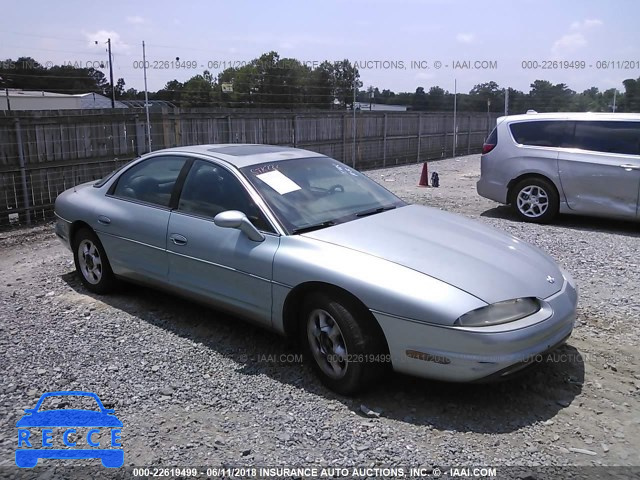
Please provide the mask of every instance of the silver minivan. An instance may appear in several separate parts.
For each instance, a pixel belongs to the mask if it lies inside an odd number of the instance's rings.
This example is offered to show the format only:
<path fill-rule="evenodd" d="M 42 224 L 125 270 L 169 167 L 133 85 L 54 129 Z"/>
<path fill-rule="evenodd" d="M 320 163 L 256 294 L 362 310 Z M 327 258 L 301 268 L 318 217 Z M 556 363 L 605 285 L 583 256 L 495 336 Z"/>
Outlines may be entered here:
<path fill-rule="evenodd" d="M 477 184 L 477 191 L 482 196 L 504 204 L 510 204 L 521 219 L 531 222 L 548 223 L 559 213 L 567 213 L 611 217 L 634 220 L 639 220 L 640 168 L 640 114 L 590 113 L 531 113 L 497 118 L 497 124 L 486 140 L 481 158 L 481 176 Z"/>

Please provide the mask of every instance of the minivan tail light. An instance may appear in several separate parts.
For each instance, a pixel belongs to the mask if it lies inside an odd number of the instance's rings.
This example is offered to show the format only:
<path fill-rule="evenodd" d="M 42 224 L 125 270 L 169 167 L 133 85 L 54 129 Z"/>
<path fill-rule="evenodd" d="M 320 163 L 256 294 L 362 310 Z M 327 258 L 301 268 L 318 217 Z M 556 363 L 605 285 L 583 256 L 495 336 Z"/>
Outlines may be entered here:
<path fill-rule="evenodd" d="M 482 147 L 482 154 L 486 154 L 490 152 L 494 149 L 496 145 L 494 144 L 484 143 Z"/>

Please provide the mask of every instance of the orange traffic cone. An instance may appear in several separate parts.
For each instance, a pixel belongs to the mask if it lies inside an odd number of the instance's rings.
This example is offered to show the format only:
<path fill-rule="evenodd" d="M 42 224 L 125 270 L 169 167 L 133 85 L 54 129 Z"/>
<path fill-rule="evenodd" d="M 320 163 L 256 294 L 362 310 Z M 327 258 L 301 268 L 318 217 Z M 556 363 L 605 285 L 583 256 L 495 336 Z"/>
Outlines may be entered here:
<path fill-rule="evenodd" d="M 428 169 L 427 162 L 424 162 L 418 186 L 423 187 L 427 187 L 429 186 L 428 181 Z"/>

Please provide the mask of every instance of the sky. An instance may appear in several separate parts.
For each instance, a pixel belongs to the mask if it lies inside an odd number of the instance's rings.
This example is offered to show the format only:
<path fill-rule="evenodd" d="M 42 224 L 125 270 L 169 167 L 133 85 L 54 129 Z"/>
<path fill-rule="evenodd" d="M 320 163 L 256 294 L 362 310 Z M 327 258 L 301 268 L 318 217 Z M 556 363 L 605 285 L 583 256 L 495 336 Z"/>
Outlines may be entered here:
<path fill-rule="evenodd" d="M 105 41 L 112 39 L 114 78 L 125 78 L 126 88 L 143 89 L 142 42 L 146 44 L 148 90 L 156 91 L 173 79 L 183 81 L 207 69 L 216 76 L 226 66 L 240 66 L 268 51 L 277 51 L 281 57 L 296 58 L 312 67 L 325 60 L 334 61 L 346 59 L 357 63 L 364 87 L 414 92 L 419 85 L 426 89 L 437 85 L 449 91 L 468 92 L 474 85 L 491 81 L 527 92 L 535 79 L 564 83 L 579 92 L 591 87 L 623 89 L 622 80 L 640 77 L 640 2 L 636 0 L 509 0 L 474 1 L 458 0 L 388 0 L 258 1 L 238 0 L 222 2 L 197 0 L 179 2 L 163 0 L 129 2 L 114 0 L 93 5 L 89 2 L 72 0 L 61 2 L 23 0 L 5 5 L 0 20 L 0 59 L 30 56 L 46 66 L 57 64 L 96 66 L 108 60 Z"/>

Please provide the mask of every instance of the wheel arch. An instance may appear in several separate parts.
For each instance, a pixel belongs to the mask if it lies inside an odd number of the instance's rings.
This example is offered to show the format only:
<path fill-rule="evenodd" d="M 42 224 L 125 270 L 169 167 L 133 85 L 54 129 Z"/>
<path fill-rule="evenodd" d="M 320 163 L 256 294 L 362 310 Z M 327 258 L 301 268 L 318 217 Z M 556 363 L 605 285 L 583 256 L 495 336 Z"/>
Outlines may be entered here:
<path fill-rule="evenodd" d="M 354 294 L 343 288 L 329 283 L 318 281 L 309 281 L 298 285 L 289 292 L 285 300 L 283 308 L 283 324 L 285 335 L 294 341 L 297 341 L 300 323 L 298 315 L 305 297 L 311 293 L 316 292 L 320 292 L 329 294 L 346 299 L 356 307 L 361 315 L 365 316 L 367 322 L 371 328 L 375 328 L 377 333 L 384 342 L 385 353 L 389 352 L 388 344 L 383 331 L 377 320 L 366 305 Z"/>
<path fill-rule="evenodd" d="M 71 225 L 69 231 L 69 243 L 72 249 L 75 248 L 75 236 L 81 229 L 86 228 L 95 233 L 92 227 L 87 223 L 81 220 L 75 220 Z"/>
<path fill-rule="evenodd" d="M 560 193 L 560 189 L 554 180 L 548 177 L 548 175 L 536 172 L 528 172 L 522 174 L 515 178 L 509 181 L 507 185 L 507 200 L 508 204 L 512 204 L 513 202 L 514 187 L 523 180 L 530 178 L 539 179 L 549 182 L 554 188 L 559 200 L 562 198 Z"/>

